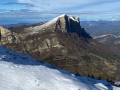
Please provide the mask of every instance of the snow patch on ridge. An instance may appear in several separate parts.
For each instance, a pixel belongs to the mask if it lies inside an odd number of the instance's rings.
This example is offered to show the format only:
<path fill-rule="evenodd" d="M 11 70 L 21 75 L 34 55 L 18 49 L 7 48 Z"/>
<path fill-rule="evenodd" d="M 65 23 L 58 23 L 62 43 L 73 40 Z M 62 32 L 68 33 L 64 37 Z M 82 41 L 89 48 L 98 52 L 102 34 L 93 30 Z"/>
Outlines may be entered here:
<path fill-rule="evenodd" d="M 38 26 L 28 28 L 31 29 L 36 30 L 34 31 L 40 30 L 49 26 L 55 23 L 56 23 L 59 18 L 67 16 L 65 15 L 67 14 L 63 14 L 55 18 L 50 21 L 45 23 L 45 24 Z"/>
<path fill-rule="evenodd" d="M 74 22 L 75 21 L 77 20 L 73 17 L 70 17 L 70 20 L 71 18 Z"/>
<path fill-rule="evenodd" d="M 101 38 L 109 36 L 114 36 L 112 37 L 119 38 L 115 35 L 109 34 L 104 34 L 106 35 L 102 35 L 93 37 L 94 39 Z"/>

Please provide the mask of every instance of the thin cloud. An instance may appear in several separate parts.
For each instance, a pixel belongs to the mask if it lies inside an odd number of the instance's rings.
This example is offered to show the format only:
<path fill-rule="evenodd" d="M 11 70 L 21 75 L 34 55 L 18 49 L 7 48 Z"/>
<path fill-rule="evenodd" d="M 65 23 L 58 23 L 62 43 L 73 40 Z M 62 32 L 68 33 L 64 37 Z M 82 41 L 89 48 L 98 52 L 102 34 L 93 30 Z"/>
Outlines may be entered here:
<path fill-rule="evenodd" d="M 37 20 L 39 19 L 44 21 L 49 20 L 64 13 L 69 15 L 71 16 L 75 16 L 79 17 L 83 20 L 101 20 L 99 19 L 106 20 L 111 19 L 113 17 L 119 17 L 118 14 L 120 15 L 119 9 L 120 7 L 120 1 L 116 0 L 18 0 L 18 2 L 12 2 L 4 3 L 4 5 L 18 5 L 27 6 L 25 7 L 18 7 L 20 8 L 16 10 L 16 9 L 13 10 L 12 8 L 8 10 L 10 11 L 4 12 L 0 12 L 0 18 L 5 18 L 10 19 L 8 18 L 14 19 L 18 19 L 18 18 L 22 20 L 22 19 L 27 20 L 25 19 L 33 20 L 33 19 Z M 5 10 L 0 10 L 3 11 Z"/>
<path fill-rule="evenodd" d="M 10 2 L 2 4 L 5 5 L 20 5 L 28 7 L 35 7 L 35 5 L 28 3 L 21 3 L 13 2 Z"/>
<path fill-rule="evenodd" d="M 38 7 L 34 7 L 30 9 L 42 11 L 54 11 L 63 10 L 63 11 L 67 9 L 68 10 L 70 8 L 74 8 L 79 7 L 80 8 L 84 7 L 85 8 L 89 6 L 91 6 L 107 3 L 111 3 L 118 2 L 118 0 L 18 0 L 18 2 L 23 3 L 30 3 Z"/>
<path fill-rule="evenodd" d="M 9 10 L 6 9 L 0 9 L 0 12 L 5 12 Z"/>
<path fill-rule="evenodd" d="M 33 18 L 37 18 L 35 17 L 39 18 L 46 15 L 43 14 L 43 12 L 38 12 L 33 10 L 27 9 L 21 9 L 19 10 L 10 10 L 7 12 L 0 12 L 0 18 L 30 18 L 28 19 Z"/>

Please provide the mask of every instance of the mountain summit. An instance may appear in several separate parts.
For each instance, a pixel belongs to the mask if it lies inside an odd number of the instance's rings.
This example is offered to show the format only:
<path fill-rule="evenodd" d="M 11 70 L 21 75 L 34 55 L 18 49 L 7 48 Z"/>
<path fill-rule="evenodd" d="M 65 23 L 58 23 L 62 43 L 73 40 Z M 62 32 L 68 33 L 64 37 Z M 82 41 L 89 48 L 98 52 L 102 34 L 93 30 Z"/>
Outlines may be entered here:
<path fill-rule="evenodd" d="M 13 28 L 11 30 L 5 29 L 3 29 L 9 31 L 9 33 L 1 34 L 1 45 L 18 52 L 27 54 L 33 57 L 34 58 L 53 64 L 65 70 L 68 70 L 74 73 L 78 73 L 82 75 L 88 76 L 88 75 L 96 77 L 101 77 L 104 79 L 114 80 L 120 81 L 119 71 L 120 71 L 119 67 L 120 63 L 119 64 L 120 53 L 119 49 L 117 47 L 109 46 L 104 45 L 93 40 L 91 36 L 80 26 L 80 23 L 79 18 L 71 17 L 67 15 L 63 14 L 64 15 L 59 16 L 48 22 L 44 23 L 34 24 L 36 25 L 25 26 Z"/>
<path fill-rule="evenodd" d="M 65 14 L 64 14 L 62 15 L 61 15 L 46 23 L 42 25 L 34 26 L 35 27 L 32 26 L 28 28 L 26 28 L 29 32 L 29 30 L 32 31 L 34 33 L 38 33 L 39 31 L 43 31 L 47 29 L 48 30 L 49 28 L 49 30 L 54 32 L 60 30 L 58 31 L 69 33 L 76 33 L 80 36 L 82 36 L 88 38 L 92 38 L 89 36 L 90 35 L 86 33 L 84 29 L 85 28 L 81 28 L 79 18 L 71 17 L 70 17 Z"/>

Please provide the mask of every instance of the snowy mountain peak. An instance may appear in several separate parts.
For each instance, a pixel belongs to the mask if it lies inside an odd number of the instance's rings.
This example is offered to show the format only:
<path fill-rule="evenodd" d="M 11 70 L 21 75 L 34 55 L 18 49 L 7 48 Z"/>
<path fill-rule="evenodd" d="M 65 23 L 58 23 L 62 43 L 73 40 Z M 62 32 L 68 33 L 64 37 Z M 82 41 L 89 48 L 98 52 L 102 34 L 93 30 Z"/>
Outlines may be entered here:
<path fill-rule="evenodd" d="M 59 16 L 58 15 L 58 19 L 59 17 L 63 17 L 67 16 L 67 14 L 63 14 Z"/>
<path fill-rule="evenodd" d="M 62 17 L 65 22 L 66 20 L 66 18 L 71 19 L 71 20 L 76 22 L 79 23 L 80 23 L 79 18 L 75 18 L 74 16 L 71 17 L 65 14 L 63 14 L 59 16 L 54 18 L 54 19 L 51 20 L 42 25 L 37 26 L 33 27 L 26 28 L 28 29 L 35 30 L 34 32 L 34 34 L 36 30 L 37 31 L 41 30 L 50 26 L 54 24 L 59 20 L 60 20 Z"/>

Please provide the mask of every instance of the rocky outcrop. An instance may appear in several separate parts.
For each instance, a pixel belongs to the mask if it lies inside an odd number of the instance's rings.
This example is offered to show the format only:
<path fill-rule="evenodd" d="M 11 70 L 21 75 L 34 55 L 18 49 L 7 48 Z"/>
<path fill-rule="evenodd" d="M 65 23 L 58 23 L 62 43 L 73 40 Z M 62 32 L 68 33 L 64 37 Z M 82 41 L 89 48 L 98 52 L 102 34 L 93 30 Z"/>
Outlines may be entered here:
<path fill-rule="evenodd" d="M 66 15 L 63 16 L 65 17 L 59 18 L 59 19 L 56 24 L 56 26 L 55 30 L 61 30 L 63 32 L 72 33 L 76 33 L 80 36 L 87 38 L 91 38 L 89 34 L 85 32 L 84 28 L 81 28 L 79 18 L 71 17 L 70 17 Z"/>
<path fill-rule="evenodd" d="M 17 34 L 16 34 L 13 32 L 9 30 L 4 28 L 1 26 L 0 27 L 0 40 L 2 45 L 9 43 L 16 43 L 17 39 L 19 41 L 17 38 Z"/>

